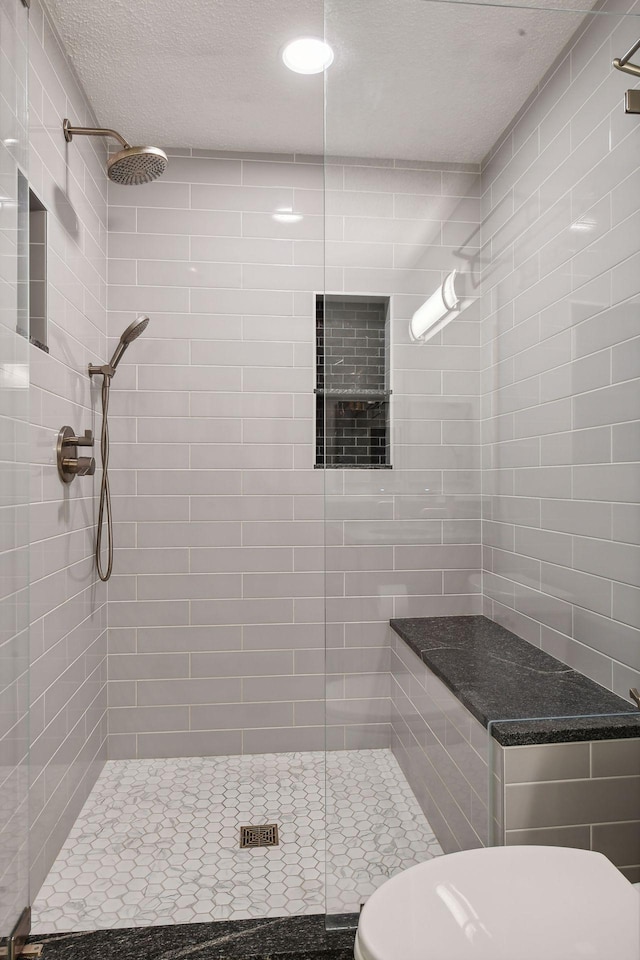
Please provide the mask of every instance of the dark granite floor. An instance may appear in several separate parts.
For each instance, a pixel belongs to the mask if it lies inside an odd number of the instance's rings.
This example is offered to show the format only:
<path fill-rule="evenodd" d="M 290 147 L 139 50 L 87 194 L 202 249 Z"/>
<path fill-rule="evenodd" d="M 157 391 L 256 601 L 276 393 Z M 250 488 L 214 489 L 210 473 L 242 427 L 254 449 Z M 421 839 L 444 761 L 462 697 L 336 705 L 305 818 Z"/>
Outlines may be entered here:
<path fill-rule="evenodd" d="M 324 915 L 300 917 L 130 928 L 90 932 L 56 934 L 31 938 L 32 942 L 44 943 L 43 960 L 181 960 L 186 957 L 195 960 L 353 960 L 354 930 L 326 932 Z M 357 916 L 348 919 L 354 928 Z"/>

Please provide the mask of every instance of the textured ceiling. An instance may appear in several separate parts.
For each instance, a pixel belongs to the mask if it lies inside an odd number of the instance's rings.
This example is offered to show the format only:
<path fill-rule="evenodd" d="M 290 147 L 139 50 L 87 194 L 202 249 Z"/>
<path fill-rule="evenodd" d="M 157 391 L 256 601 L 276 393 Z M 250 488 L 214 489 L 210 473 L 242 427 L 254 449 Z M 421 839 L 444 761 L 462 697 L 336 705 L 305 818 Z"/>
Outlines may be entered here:
<path fill-rule="evenodd" d="M 119 129 L 130 142 L 224 150 L 312 153 L 323 152 L 323 77 L 294 75 L 282 65 L 278 52 L 287 41 L 301 35 L 324 35 L 335 48 L 336 58 L 326 77 L 326 151 L 335 155 L 459 161 L 480 161 L 579 24 L 585 14 L 413 0 L 235 0 L 48 0 L 52 13 L 101 124 Z"/>

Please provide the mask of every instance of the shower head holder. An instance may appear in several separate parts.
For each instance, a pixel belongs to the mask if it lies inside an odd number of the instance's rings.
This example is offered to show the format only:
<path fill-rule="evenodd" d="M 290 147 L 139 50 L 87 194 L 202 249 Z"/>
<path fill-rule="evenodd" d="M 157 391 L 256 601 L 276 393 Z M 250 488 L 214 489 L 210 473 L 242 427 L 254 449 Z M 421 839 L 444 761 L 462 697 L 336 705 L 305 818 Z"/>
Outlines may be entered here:
<path fill-rule="evenodd" d="M 89 376 L 101 375 L 107 378 L 113 377 L 115 373 L 115 369 L 109 364 L 101 365 L 89 364 L 88 369 Z"/>

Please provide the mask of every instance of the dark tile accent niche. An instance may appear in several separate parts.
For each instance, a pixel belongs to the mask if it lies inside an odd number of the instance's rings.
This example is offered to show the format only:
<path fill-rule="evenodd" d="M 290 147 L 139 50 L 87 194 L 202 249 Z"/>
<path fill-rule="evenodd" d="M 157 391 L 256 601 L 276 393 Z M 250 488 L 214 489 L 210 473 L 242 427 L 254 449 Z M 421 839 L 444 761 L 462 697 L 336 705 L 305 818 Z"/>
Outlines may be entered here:
<path fill-rule="evenodd" d="M 375 469 L 391 467 L 389 407 L 389 298 L 317 295 L 316 304 L 316 467 Z"/>

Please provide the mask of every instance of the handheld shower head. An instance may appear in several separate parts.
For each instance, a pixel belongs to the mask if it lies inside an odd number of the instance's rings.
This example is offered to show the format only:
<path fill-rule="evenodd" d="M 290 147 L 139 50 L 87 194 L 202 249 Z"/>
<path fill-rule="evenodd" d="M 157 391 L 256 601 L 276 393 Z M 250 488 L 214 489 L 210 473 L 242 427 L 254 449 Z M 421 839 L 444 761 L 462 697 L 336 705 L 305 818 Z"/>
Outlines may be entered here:
<path fill-rule="evenodd" d="M 149 324 L 149 317 L 144 315 L 139 317 L 130 324 L 121 335 L 120 340 L 112 357 L 109 365 L 115 370 L 128 346 L 132 342 L 141 335 Z"/>
<path fill-rule="evenodd" d="M 144 332 L 150 321 L 148 316 L 143 315 L 136 318 L 125 330 L 121 336 L 120 341 L 127 344 L 127 345 L 135 340 Z"/>
<path fill-rule="evenodd" d="M 123 332 L 109 364 L 100 366 L 90 364 L 88 373 L 90 377 L 100 374 L 103 378 L 101 391 L 102 401 L 102 420 L 100 444 L 102 467 L 95 556 L 98 575 L 102 581 L 107 581 L 111 576 L 113 565 L 113 529 L 110 491 L 108 474 L 109 456 L 109 437 L 108 414 L 111 380 L 120 361 L 129 344 L 139 337 L 149 324 L 149 316 L 142 315 L 136 318 Z M 103 522 L 106 513 L 107 524 L 108 557 L 107 566 L 103 568 L 102 548 Z"/>

